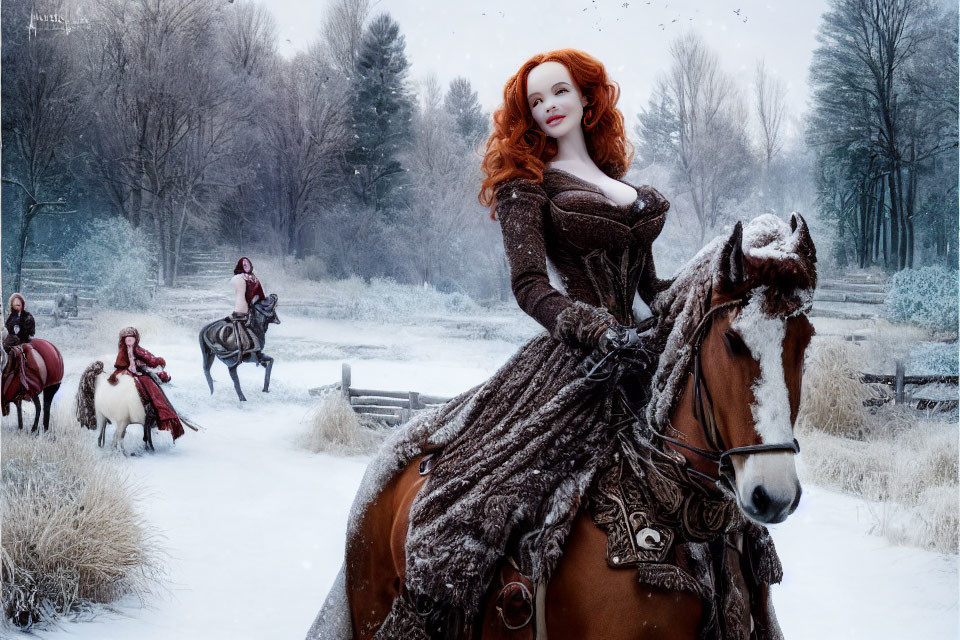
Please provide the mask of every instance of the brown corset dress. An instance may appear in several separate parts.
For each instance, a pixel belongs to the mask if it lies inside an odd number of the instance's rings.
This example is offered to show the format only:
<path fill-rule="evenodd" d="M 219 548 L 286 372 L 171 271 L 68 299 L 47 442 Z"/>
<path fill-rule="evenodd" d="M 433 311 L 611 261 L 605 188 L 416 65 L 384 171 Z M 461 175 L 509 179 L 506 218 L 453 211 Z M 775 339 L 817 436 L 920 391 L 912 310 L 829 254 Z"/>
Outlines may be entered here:
<path fill-rule="evenodd" d="M 665 283 L 656 278 L 650 247 L 662 228 L 669 203 L 652 187 L 638 187 L 636 202 L 626 206 L 615 205 L 596 186 L 561 170 L 547 169 L 542 184 L 522 179 L 505 182 L 497 191 L 497 209 L 516 298 L 522 309 L 541 323 L 549 332 L 533 338 L 486 382 L 455 398 L 426 420 L 408 429 L 411 439 L 420 438 L 419 450 L 443 449 L 411 510 L 405 587 L 409 592 L 464 609 L 469 615 L 475 612 L 495 564 L 510 541 L 522 548 L 523 562 L 536 579 L 546 576 L 560 557 L 560 547 L 576 512 L 576 506 L 615 439 L 611 421 L 612 398 L 608 388 L 588 385 L 575 370 L 613 320 L 632 325 L 635 291 L 648 304 Z M 552 287 L 546 270 L 549 258 L 565 291 Z"/>

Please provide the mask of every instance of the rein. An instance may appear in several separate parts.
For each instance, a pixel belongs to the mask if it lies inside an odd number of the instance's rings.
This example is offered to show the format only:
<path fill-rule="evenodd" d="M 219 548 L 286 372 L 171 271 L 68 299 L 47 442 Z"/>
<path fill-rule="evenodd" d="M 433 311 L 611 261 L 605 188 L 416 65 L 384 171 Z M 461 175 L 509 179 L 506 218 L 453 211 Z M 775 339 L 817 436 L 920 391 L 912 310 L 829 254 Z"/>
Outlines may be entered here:
<path fill-rule="evenodd" d="M 765 444 L 726 448 L 718 428 L 711 395 L 704 379 L 701 354 L 702 344 L 708 329 L 717 313 L 724 310 L 740 307 L 746 302 L 748 298 L 741 298 L 712 306 L 704 315 L 693 334 L 694 362 L 693 366 L 694 384 L 693 411 L 704 437 L 711 449 L 703 449 L 689 444 L 681 440 L 652 430 L 655 435 L 662 440 L 675 446 L 688 450 L 717 465 L 717 473 L 716 477 L 688 467 L 688 472 L 712 484 L 719 485 L 723 483 L 732 490 L 734 482 L 729 456 L 788 451 L 796 455 L 801 450 L 796 439 L 789 443 Z"/>

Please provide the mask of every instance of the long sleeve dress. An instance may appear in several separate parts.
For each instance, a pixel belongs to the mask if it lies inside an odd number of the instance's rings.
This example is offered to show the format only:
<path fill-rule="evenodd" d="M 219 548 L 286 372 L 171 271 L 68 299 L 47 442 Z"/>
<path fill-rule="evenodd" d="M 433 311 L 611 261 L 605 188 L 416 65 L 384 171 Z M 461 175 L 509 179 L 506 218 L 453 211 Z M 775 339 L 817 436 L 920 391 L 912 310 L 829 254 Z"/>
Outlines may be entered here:
<path fill-rule="evenodd" d="M 407 550 L 406 589 L 474 613 L 495 564 L 509 544 L 522 537 L 524 561 L 536 578 L 547 574 L 560 556 L 559 551 L 582 497 L 600 464 L 614 446 L 616 403 L 608 388 L 588 384 L 576 370 L 614 319 L 627 326 L 634 325 L 633 306 L 636 293 L 648 303 L 665 284 L 656 277 L 650 246 L 663 227 L 669 202 L 652 187 L 638 187 L 636 201 L 623 207 L 610 201 L 596 186 L 564 171 L 548 168 L 541 184 L 522 179 L 505 182 L 497 191 L 497 209 L 514 292 L 520 307 L 548 331 L 532 339 L 486 382 L 451 401 L 424 422 L 409 429 L 408 441 L 427 436 L 420 450 L 440 449 L 429 479 L 412 505 Z M 547 268 L 548 259 L 559 278 L 559 288 L 551 284 Z"/>

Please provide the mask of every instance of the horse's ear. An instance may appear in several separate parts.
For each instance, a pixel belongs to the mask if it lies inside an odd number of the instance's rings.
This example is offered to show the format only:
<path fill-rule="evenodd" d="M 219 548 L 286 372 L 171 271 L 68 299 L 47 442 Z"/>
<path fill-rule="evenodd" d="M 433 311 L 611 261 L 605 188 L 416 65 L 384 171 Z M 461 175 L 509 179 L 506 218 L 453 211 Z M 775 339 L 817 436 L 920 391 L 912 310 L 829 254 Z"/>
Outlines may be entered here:
<path fill-rule="evenodd" d="M 719 268 L 719 290 L 728 291 L 739 288 L 744 284 L 746 277 L 742 244 L 742 224 L 738 221 L 722 250 Z"/>
<path fill-rule="evenodd" d="M 797 247 L 797 251 L 809 260 L 814 264 L 816 263 L 816 250 L 805 219 L 799 213 L 793 212 L 790 219 L 791 231 L 796 239 L 794 246 Z"/>

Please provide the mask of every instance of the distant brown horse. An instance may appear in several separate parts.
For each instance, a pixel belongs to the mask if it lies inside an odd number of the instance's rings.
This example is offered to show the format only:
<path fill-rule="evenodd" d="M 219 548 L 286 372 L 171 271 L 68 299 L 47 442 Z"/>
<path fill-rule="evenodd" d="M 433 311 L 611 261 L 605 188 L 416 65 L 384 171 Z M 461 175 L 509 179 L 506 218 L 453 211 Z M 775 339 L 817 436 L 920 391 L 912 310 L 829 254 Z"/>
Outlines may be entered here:
<path fill-rule="evenodd" d="M 39 397 L 42 391 L 43 399 L 42 411 L 44 431 L 49 430 L 49 417 L 52 400 L 62 381 L 64 370 L 62 356 L 55 346 L 46 340 L 34 338 L 27 343 L 12 347 L 2 374 L 2 399 L 3 415 L 8 415 L 10 402 L 16 405 L 19 429 L 23 428 L 21 401 L 30 398 L 34 403 L 36 412 L 32 431 L 37 432 L 41 415 L 41 405 Z"/>
<path fill-rule="evenodd" d="M 714 268 L 703 307 L 687 344 L 693 345 L 693 355 L 682 361 L 676 401 L 669 403 L 669 422 L 677 437 L 661 436 L 666 451 L 685 456 L 687 468 L 712 480 L 726 474 L 741 512 L 757 523 L 780 523 L 797 507 L 801 492 L 794 461 L 798 446 L 791 433 L 799 406 L 804 353 L 814 331 L 797 299 L 807 299 L 816 280 L 815 251 L 803 219 L 795 213 L 789 227 L 764 215 L 746 228 L 756 245 L 746 245 L 739 222 L 731 236 L 715 247 L 717 260 L 702 262 L 699 269 Z M 531 605 L 509 629 L 509 601 L 495 601 L 500 585 L 519 579 L 517 571 L 504 562 L 498 569 L 499 581 L 488 588 L 486 604 L 480 616 L 455 636 L 465 638 L 534 638 L 567 639 L 696 639 L 704 609 L 700 598 L 689 593 L 649 587 L 638 582 L 636 571 L 611 568 L 607 561 L 607 536 L 587 511 L 581 510 L 566 540 L 563 558 L 538 596 L 546 599 L 530 625 Z M 344 579 L 353 638 L 373 638 L 405 582 L 405 546 L 411 505 L 429 476 L 420 473 L 420 457 L 394 477 L 365 510 L 347 544 Z M 747 589 L 749 601 L 741 629 L 751 630 L 750 613 L 768 607 L 769 588 Z M 721 542 L 723 562 L 744 562 Z M 514 587 L 514 601 L 534 598 L 526 587 Z M 763 239 L 762 234 L 772 230 L 781 236 Z M 809 272 L 798 276 L 797 261 Z M 755 617 L 754 628 L 765 623 Z"/>

